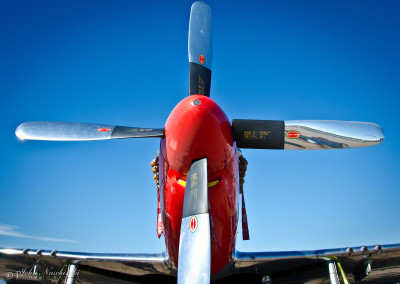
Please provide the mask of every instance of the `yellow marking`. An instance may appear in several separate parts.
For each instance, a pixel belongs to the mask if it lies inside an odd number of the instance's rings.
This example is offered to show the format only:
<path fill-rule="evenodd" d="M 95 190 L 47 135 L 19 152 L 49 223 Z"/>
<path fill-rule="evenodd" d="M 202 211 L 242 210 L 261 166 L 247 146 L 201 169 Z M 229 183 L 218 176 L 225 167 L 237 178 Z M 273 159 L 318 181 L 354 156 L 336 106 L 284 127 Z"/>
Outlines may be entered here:
<path fill-rule="evenodd" d="M 208 187 L 212 187 L 218 184 L 219 182 L 219 180 L 216 180 L 208 183 Z M 180 179 L 178 180 L 178 184 L 179 184 L 184 187 L 186 187 L 186 181 Z"/>
<path fill-rule="evenodd" d="M 197 188 L 193 188 L 191 191 L 191 196 L 193 196 L 195 198 L 199 197 L 198 196 Z"/>
<path fill-rule="evenodd" d="M 252 140 L 254 139 L 258 139 L 258 132 L 256 131 L 244 131 L 244 139 L 248 139 Z"/>
<path fill-rule="evenodd" d="M 340 273 L 345 284 L 349 284 L 349 282 L 343 269 L 340 263 L 341 262 L 337 262 L 337 265 L 339 269 Z"/>
<path fill-rule="evenodd" d="M 243 133 L 244 137 L 244 139 L 250 139 L 251 133 L 251 131 L 244 131 L 244 135 Z"/>
<path fill-rule="evenodd" d="M 199 77 L 199 93 L 200 95 L 204 95 L 205 91 L 205 83 L 204 79 L 200 76 Z"/>
<path fill-rule="evenodd" d="M 208 187 L 212 187 L 218 184 L 219 182 L 219 180 L 216 180 L 208 183 Z"/>
<path fill-rule="evenodd" d="M 198 197 L 197 186 L 197 180 L 198 178 L 197 173 L 193 173 L 191 176 L 191 196 L 194 196 L 192 197 L 196 198 Z"/>
<path fill-rule="evenodd" d="M 270 131 L 260 131 L 259 134 L 259 139 L 266 139 L 266 135 L 267 136 L 272 132 Z"/>
<path fill-rule="evenodd" d="M 195 173 L 191 175 L 191 186 L 192 188 L 196 186 L 197 184 L 197 180 L 198 176 L 197 178 L 197 173 Z"/>
<path fill-rule="evenodd" d="M 248 130 L 243 132 L 244 138 L 244 139 L 255 140 L 265 140 L 267 136 L 272 132 L 270 131 L 254 131 Z"/>

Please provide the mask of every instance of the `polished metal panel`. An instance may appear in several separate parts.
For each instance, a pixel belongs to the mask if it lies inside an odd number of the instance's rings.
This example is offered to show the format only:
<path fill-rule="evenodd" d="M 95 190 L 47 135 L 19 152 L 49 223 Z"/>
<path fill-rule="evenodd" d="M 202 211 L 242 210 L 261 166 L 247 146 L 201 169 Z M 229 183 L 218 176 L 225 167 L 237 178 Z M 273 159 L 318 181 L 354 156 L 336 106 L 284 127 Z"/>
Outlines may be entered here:
<path fill-rule="evenodd" d="M 189 62 L 193 62 L 201 65 L 206 67 L 211 70 L 212 66 L 213 40 L 211 9 L 206 3 L 202 2 L 195 2 L 192 6 L 191 10 L 189 26 L 189 37 L 188 46 Z M 199 60 L 199 55 L 203 55 L 205 58 L 205 63 L 201 64 Z"/>
<path fill-rule="evenodd" d="M 336 266 L 334 261 L 330 261 L 328 262 L 329 274 L 331 284 L 340 284 L 340 283 L 337 271 Z"/>
<path fill-rule="evenodd" d="M 182 218 L 180 234 L 178 264 L 178 283 L 210 283 L 211 259 L 210 223 L 208 209 L 208 186 L 207 157 L 193 162 L 188 172 L 187 177 L 182 214 Z"/>
<path fill-rule="evenodd" d="M 115 126 L 101 124 L 66 122 L 37 121 L 36 121 L 32 122 L 25 122 L 18 126 L 15 133 L 18 138 L 22 140 L 37 140 L 60 141 L 75 141 L 98 140 L 110 139 L 113 130 Z"/>
<path fill-rule="evenodd" d="M 328 277 L 327 263 L 337 257 L 352 284 L 351 272 L 367 259 L 371 261 L 372 272 L 364 279 L 370 283 L 396 283 L 400 278 L 400 244 L 391 244 L 389 245 L 377 245 L 367 246 L 368 254 L 363 253 L 362 246 L 352 248 L 352 254 L 347 247 L 334 249 L 327 249 L 304 251 L 246 252 L 235 251 L 232 259 L 224 270 L 224 274 L 219 274 L 219 278 L 235 274 L 235 279 L 240 279 L 244 283 L 249 283 L 249 275 L 262 274 L 271 276 L 274 283 L 325 283 Z M 40 260 L 41 267 L 53 267 L 60 269 L 66 264 L 76 263 L 81 267 L 92 267 L 101 269 L 105 271 L 117 272 L 130 275 L 141 276 L 146 275 L 144 279 L 149 281 L 153 275 L 158 282 L 160 276 L 166 275 L 170 277 L 176 275 L 176 269 L 166 253 L 158 254 L 122 254 L 100 253 L 64 252 L 59 251 L 52 255 L 50 250 L 43 250 L 40 256 L 36 255 L 37 249 L 12 249 L 0 248 L 0 277 L 6 277 L 6 273 L 19 271 Z M 97 281 L 89 281 L 93 275 L 80 269 L 79 278 L 86 283 L 99 283 L 101 279 L 96 278 Z M 282 279 L 272 278 L 273 272 L 281 272 Z M 109 279 L 109 283 L 118 281 Z M 106 277 L 103 272 L 100 277 Z"/>
<path fill-rule="evenodd" d="M 362 147 L 376 145 L 382 142 L 384 138 L 384 134 L 382 128 L 375 123 L 363 122 L 334 121 L 314 120 L 294 120 L 292 121 L 285 121 L 285 140 L 284 149 L 310 150 L 315 149 L 338 149 Z M 292 138 L 288 137 L 290 132 L 299 133 L 298 137 Z"/>
<path fill-rule="evenodd" d="M 189 216 L 182 219 L 180 237 L 179 251 L 178 268 L 178 284 L 189 283 L 210 283 L 211 255 L 210 224 L 209 215 L 209 213 L 201 214 L 195 215 L 198 222 L 197 229 L 193 232 L 190 231 L 190 223 L 192 216 Z"/>
<path fill-rule="evenodd" d="M 67 275 L 65 283 L 68 284 L 73 284 L 74 282 L 75 275 L 77 270 L 77 265 L 75 264 L 72 264 L 68 265 L 68 268 Z"/>
<path fill-rule="evenodd" d="M 332 256 L 347 258 L 350 258 L 354 256 L 364 258 L 363 245 L 358 247 L 353 247 L 351 255 L 349 252 L 348 247 L 343 248 L 339 248 L 315 250 L 293 251 L 280 251 L 258 252 L 241 252 L 236 250 L 233 256 L 233 260 L 242 268 L 247 267 L 246 263 L 253 265 L 257 262 L 268 261 L 279 259 L 292 259 L 299 258 L 318 259 L 322 259 L 327 261 L 331 260 Z M 388 253 L 395 253 L 396 257 L 400 257 L 400 243 L 396 244 L 380 245 L 378 250 L 376 245 L 366 246 L 370 254 L 377 257 L 380 253 L 384 253 L 385 258 L 389 256 Z"/>
<path fill-rule="evenodd" d="M 278 282 L 273 279 L 274 282 L 281 283 L 324 283 L 328 276 L 328 270 L 326 266 L 332 260 L 340 262 L 350 282 L 352 277 L 352 272 L 363 262 L 367 259 L 371 261 L 372 270 L 366 279 L 372 283 L 394 283 L 395 281 L 389 282 L 393 279 L 400 279 L 400 244 L 378 245 L 366 246 L 369 254 L 365 254 L 362 246 L 352 248 L 352 253 L 350 253 L 347 247 L 343 248 L 300 251 L 250 252 L 243 252 L 235 251 L 232 260 L 235 275 L 242 275 L 262 272 L 270 274 L 283 271 L 288 272 Z M 320 282 L 310 281 L 320 279 Z"/>
<path fill-rule="evenodd" d="M 171 275 L 176 275 L 176 269 L 166 252 L 162 253 L 130 253 L 125 254 L 121 253 L 97 253 L 71 252 L 57 251 L 54 255 L 51 250 L 43 250 L 39 260 L 48 266 L 61 266 L 72 263 L 83 266 L 87 266 L 120 273 L 139 276 L 156 274 Z M 0 278 L 4 272 L 9 271 L 7 267 L 20 264 L 21 268 L 28 266 L 39 257 L 34 249 L 14 249 L 0 248 Z"/>

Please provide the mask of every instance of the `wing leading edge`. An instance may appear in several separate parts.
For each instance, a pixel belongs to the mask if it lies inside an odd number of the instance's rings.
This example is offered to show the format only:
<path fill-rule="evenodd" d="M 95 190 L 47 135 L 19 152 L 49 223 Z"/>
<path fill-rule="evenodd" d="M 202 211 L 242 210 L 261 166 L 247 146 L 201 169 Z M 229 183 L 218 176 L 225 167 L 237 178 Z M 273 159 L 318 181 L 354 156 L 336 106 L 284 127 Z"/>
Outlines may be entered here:
<path fill-rule="evenodd" d="M 150 253 L 122 254 L 100 253 L 66 252 L 59 251 L 19 249 L 8 249 L 0 248 L 0 278 L 9 279 L 15 279 L 32 280 L 32 278 L 42 280 L 48 280 L 51 282 L 55 282 L 67 274 L 68 265 L 74 264 L 80 273 L 76 275 L 77 280 L 83 281 L 85 283 L 102 283 L 100 282 L 124 283 L 127 281 L 159 283 L 167 283 L 174 279 L 176 275 L 176 269 L 166 252 L 162 253 Z"/>
<path fill-rule="evenodd" d="M 236 251 L 231 261 L 232 277 L 256 280 L 257 275 L 260 281 L 264 276 L 270 278 L 273 283 L 332 283 L 330 276 L 329 263 L 334 263 L 336 273 L 341 283 L 353 283 L 361 280 L 365 283 L 390 283 L 399 282 L 400 278 L 400 244 L 391 244 L 387 245 L 366 246 L 319 250 L 299 251 L 267 252 L 242 252 Z"/>
<path fill-rule="evenodd" d="M 334 272 L 341 283 L 353 283 L 361 280 L 365 283 L 389 283 L 400 282 L 400 244 L 390 244 L 388 245 L 364 246 L 349 248 L 343 248 L 301 251 L 255 252 L 244 252 L 236 251 L 227 267 L 223 271 L 213 276 L 212 280 L 219 279 L 218 283 L 265 283 L 260 281 L 271 279 L 273 283 L 332 283 L 330 277 L 330 268 L 333 262 Z M 11 272 L 15 278 L 24 271 L 23 279 L 35 276 L 38 280 L 48 280 L 55 283 L 61 277 L 66 275 L 66 271 L 60 275 L 61 271 L 69 265 L 76 265 L 79 272 L 78 279 L 86 283 L 96 283 L 103 282 L 124 283 L 131 281 L 139 283 L 176 283 L 176 268 L 165 252 L 152 254 L 119 254 L 97 253 L 63 252 L 44 250 L 0 249 L 0 277 L 7 279 Z"/>

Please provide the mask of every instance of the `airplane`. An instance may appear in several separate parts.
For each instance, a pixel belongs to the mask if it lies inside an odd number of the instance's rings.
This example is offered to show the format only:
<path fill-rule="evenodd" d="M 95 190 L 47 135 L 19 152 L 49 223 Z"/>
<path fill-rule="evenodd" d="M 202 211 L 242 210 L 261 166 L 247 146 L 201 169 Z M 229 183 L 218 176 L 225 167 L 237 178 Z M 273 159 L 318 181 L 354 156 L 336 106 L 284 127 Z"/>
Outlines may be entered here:
<path fill-rule="evenodd" d="M 68 284 L 78 280 L 97 282 L 93 274 L 112 278 L 113 282 L 128 280 L 139 282 L 173 282 L 176 275 L 178 283 L 208 283 L 213 280 L 284 283 L 322 283 L 327 280 L 333 283 L 362 280 L 379 281 L 395 281 L 399 279 L 399 244 L 383 245 L 310 251 L 274 252 L 263 252 L 247 253 L 234 250 L 241 202 L 244 238 L 249 239 L 244 203 L 243 184 L 246 171 L 246 160 L 239 149 L 295 149 L 299 150 L 352 148 L 377 145 L 384 140 L 383 132 L 378 125 L 371 123 L 335 121 L 277 121 L 242 119 L 235 119 L 230 122 L 224 112 L 210 97 L 212 54 L 211 8 L 203 2 L 195 2 L 192 7 L 189 28 L 189 95 L 178 104 L 171 113 L 164 127 L 157 129 L 82 123 L 52 122 L 29 122 L 21 124 L 15 134 L 22 140 L 78 141 L 131 138 L 160 138 L 160 151 L 152 163 L 159 197 L 158 204 L 158 234 L 164 234 L 167 252 L 160 254 L 100 254 L 21 249 L 0 249 L 2 277 L 8 267 L 32 267 L 36 275 L 44 277 L 45 267 L 69 267 L 65 277 Z M 81 273 L 78 279 L 74 279 L 77 268 Z"/>

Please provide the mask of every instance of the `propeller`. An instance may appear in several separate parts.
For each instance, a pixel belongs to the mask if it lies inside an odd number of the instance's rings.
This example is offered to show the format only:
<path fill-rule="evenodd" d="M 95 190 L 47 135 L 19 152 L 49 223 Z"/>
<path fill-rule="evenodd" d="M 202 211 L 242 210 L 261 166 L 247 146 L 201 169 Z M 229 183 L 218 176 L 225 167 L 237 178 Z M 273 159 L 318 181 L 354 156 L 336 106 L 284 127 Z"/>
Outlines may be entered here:
<path fill-rule="evenodd" d="M 269 149 L 297 149 L 301 150 L 318 149 L 337 149 L 361 147 L 376 145 L 382 142 L 384 138 L 384 134 L 380 126 L 374 123 L 337 121 L 307 120 L 285 121 L 233 119 L 232 124 L 232 136 L 238 148 Z M 193 162 L 187 175 L 187 179 L 184 199 L 179 246 L 179 256 L 178 283 L 210 283 L 211 255 L 210 224 L 209 216 L 207 159 L 205 158 Z M 131 138 L 164 137 L 164 129 L 140 128 L 88 123 L 35 121 L 22 123 L 15 131 L 17 137 L 22 140 L 79 141 Z M 211 9 L 205 2 L 195 2 L 191 8 L 188 41 L 189 73 L 189 95 L 203 95 L 209 97 L 210 93 L 212 67 L 213 39 Z M 244 196 L 242 191 L 242 217 L 243 239 L 248 240 L 249 236 Z M 157 229 L 159 238 L 163 230 L 160 209 L 160 205 L 158 200 L 158 214 Z"/>
<path fill-rule="evenodd" d="M 36 140 L 59 141 L 77 141 L 100 140 L 110 139 L 129 138 L 161 137 L 164 137 L 164 129 L 139 128 L 88 123 L 65 122 L 35 121 L 33 122 L 25 122 L 18 126 L 15 133 L 18 138 L 22 140 Z"/>
<path fill-rule="evenodd" d="M 364 122 L 331 121 L 317 120 L 303 120 L 283 121 L 261 120 L 252 120 L 234 119 L 232 122 L 232 135 L 239 148 L 268 149 L 289 149 L 306 150 L 329 149 L 338 149 L 364 147 L 376 145 L 382 142 L 384 138 L 384 134 L 382 129 L 379 125 L 372 123 Z"/>
<path fill-rule="evenodd" d="M 205 2 L 195 2 L 191 8 L 189 27 L 188 44 L 189 66 L 189 95 L 194 95 L 198 94 L 210 97 L 211 72 L 212 62 L 212 26 L 211 9 Z"/>
<path fill-rule="evenodd" d="M 207 158 L 193 162 L 188 172 L 184 198 L 180 236 L 178 264 L 178 284 L 183 283 L 210 283 L 211 259 L 211 250 L 210 227 L 208 197 L 208 185 Z"/>
<path fill-rule="evenodd" d="M 26 122 L 18 126 L 15 132 L 17 137 L 22 140 L 27 140 L 72 141 L 103 140 L 106 139 L 127 138 L 164 137 L 164 129 L 158 129 L 115 126 L 98 124 L 67 122 Z M 195 2 L 192 6 L 190 15 L 188 43 L 189 67 L 189 95 L 201 94 L 210 97 L 211 72 L 212 60 L 212 26 L 211 9 L 205 2 Z"/>

